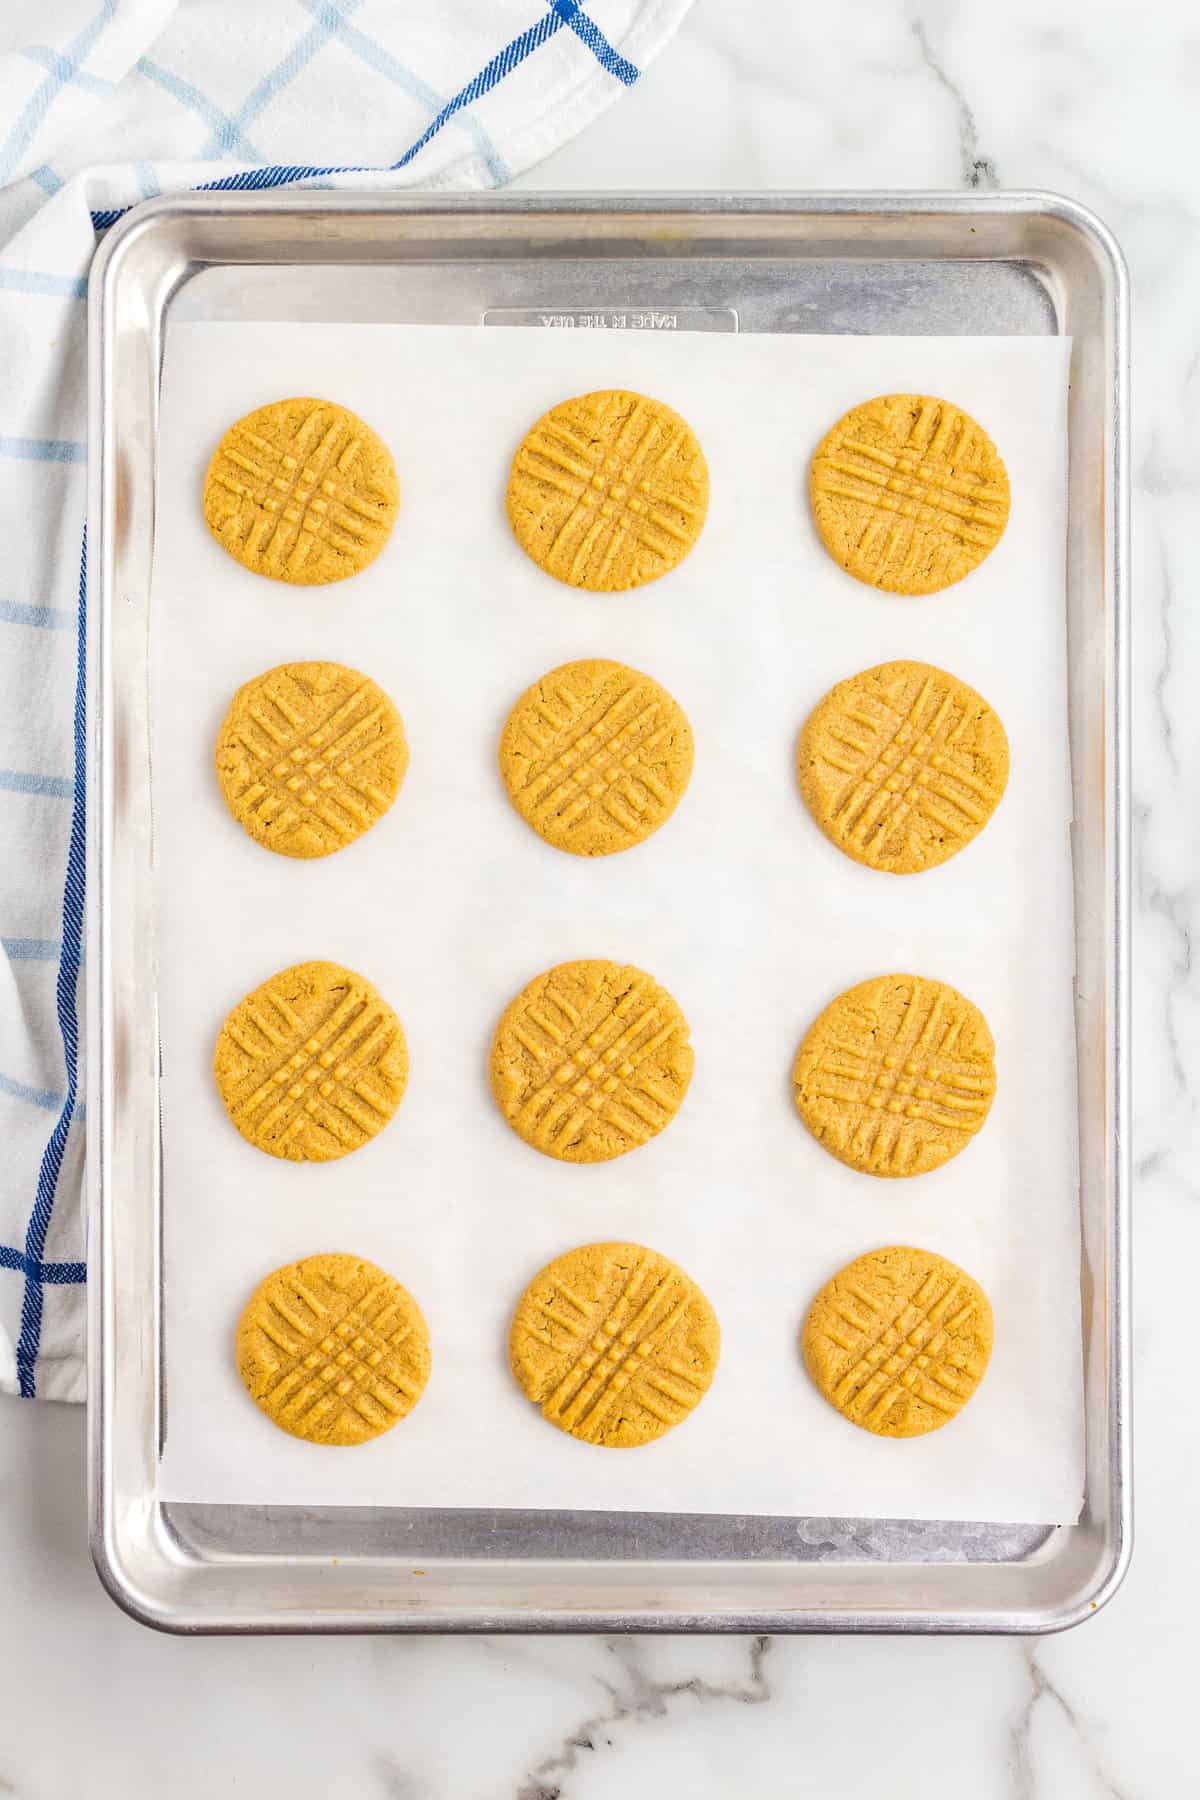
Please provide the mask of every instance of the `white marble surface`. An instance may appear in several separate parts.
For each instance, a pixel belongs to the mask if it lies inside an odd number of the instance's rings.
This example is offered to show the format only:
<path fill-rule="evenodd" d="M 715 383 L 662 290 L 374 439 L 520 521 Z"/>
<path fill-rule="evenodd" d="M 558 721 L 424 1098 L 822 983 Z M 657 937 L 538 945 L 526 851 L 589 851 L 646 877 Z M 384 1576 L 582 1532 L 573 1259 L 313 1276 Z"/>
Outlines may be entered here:
<path fill-rule="evenodd" d="M 1190 606 L 1188 572 L 1200 495 L 1191 448 L 1200 392 L 1200 32 L 1193 0 L 1009 0 L 1005 7 L 871 0 L 830 8 L 702 0 L 678 39 L 635 92 L 522 185 L 552 187 L 1040 186 L 1067 190 L 1097 208 L 1124 241 L 1135 283 L 1136 680 L 1135 797 L 1141 834 L 1136 889 L 1138 1544 L 1130 1579 L 1106 1613 L 1068 1636 L 1034 1643 L 870 1640 L 362 1640 L 178 1641 L 154 1636 L 120 1616 L 94 1582 L 84 1545 L 82 1415 L 8 1401 L 0 1415 L 0 1564 L 6 1625 L 0 1640 L 0 1792 L 29 1800 L 285 1792 L 293 1800 L 352 1792 L 362 1800 L 637 1800 L 664 1790 L 694 1797 L 886 1793 L 888 1800 L 923 1800 L 932 1784 L 981 1800 L 1174 1800 L 1197 1791 L 1192 1691 L 1183 1660 L 1199 1595 L 1194 1500 L 1200 1481 L 1190 1344 L 1198 1259 L 1197 1113 L 1200 1108 L 1200 1001 L 1190 942 L 1200 923 L 1200 715 L 1188 684 L 1200 678 L 1200 610 Z"/>

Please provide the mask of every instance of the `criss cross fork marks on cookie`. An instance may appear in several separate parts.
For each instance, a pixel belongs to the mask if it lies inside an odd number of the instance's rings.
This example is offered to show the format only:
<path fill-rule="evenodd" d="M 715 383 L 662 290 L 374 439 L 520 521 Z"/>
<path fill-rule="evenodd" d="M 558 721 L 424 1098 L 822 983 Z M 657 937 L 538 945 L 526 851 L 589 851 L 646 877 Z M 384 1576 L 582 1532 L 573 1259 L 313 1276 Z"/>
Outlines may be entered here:
<path fill-rule="evenodd" d="M 379 1075 L 378 1064 L 394 1042 L 397 1028 L 393 1016 L 352 987 L 330 1006 L 318 1023 L 306 1022 L 273 987 L 258 991 L 259 1006 L 246 1000 L 224 1028 L 253 1064 L 230 1108 L 236 1122 L 281 1155 L 310 1124 L 328 1132 L 347 1150 L 359 1147 L 386 1125 L 397 1103 L 394 1088 Z"/>
<path fill-rule="evenodd" d="M 344 1412 L 356 1413 L 372 1434 L 405 1416 L 420 1396 L 420 1387 L 406 1370 L 403 1346 L 413 1335 L 413 1323 L 405 1318 L 392 1283 L 363 1284 L 348 1294 L 334 1291 L 322 1297 L 315 1286 L 298 1279 L 289 1286 L 286 1296 L 262 1299 L 253 1323 L 274 1348 L 275 1363 L 268 1384 L 255 1394 L 260 1405 L 284 1419 L 291 1430 L 327 1429 Z"/>
<path fill-rule="evenodd" d="M 835 1103 L 839 1112 L 850 1113 L 850 1136 L 862 1131 L 862 1142 L 855 1147 L 869 1168 L 904 1171 L 920 1147 L 914 1125 L 932 1126 L 939 1135 L 971 1137 L 982 1123 L 990 1107 L 994 1081 L 957 1050 L 964 1020 L 945 1017 L 945 989 L 913 980 L 899 1024 L 890 1039 L 872 1032 L 866 1049 L 846 1040 L 845 1031 L 824 1049 L 809 1089 L 811 1098 Z"/>
<path fill-rule="evenodd" d="M 518 471 L 570 498 L 572 505 L 544 556 L 546 566 L 572 583 L 586 573 L 597 586 L 603 583 L 620 551 L 635 544 L 652 553 L 664 567 L 671 565 L 691 546 L 703 508 L 675 491 L 676 484 L 662 479 L 662 471 L 674 461 L 687 432 L 681 421 L 667 427 L 639 398 L 615 438 L 606 443 L 602 424 L 595 443 L 553 411 L 545 417 L 529 436 L 517 459 Z"/>
<path fill-rule="evenodd" d="M 533 1303 L 551 1329 L 545 1333 L 527 1324 L 529 1334 L 558 1354 L 563 1333 L 571 1341 L 571 1361 L 542 1402 L 542 1413 L 569 1433 L 593 1441 L 603 1437 L 608 1414 L 636 1378 L 638 1385 L 632 1400 L 665 1428 L 673 1427 L 692 1409 L 704 1391 L 693 1370 L 670 1354 L 670 1341 L 692 1298 L 673 1271 L 656 1272 L 641 1262 L 621 1284 L 619 1273 L 606 1266 L 602 1272 L 600 1300 L 590 1304 L 559 1280 L 551 1302 L 538 1300 Z M 603 1297 L 615 1287 L 617 1291 L 611 1302 Z"/>
<path fill-rule="evenodd" d="M 296 432 L 269 438 L 243 421 L 228 434 L 210 478 L 237 499 L 236 528 L 227 523 L 222 530 L 236 530 L 236 541 L 249 556 L 301 569 L 318 543 L 358 562 L 369 555 L 376 533 L 388 523 L 387 501 L 382 494 L 374 503 L 359 486 L 354 469 L 363 443 L 348 419 L 315 405 Z"/>
<path fill-rule="evenodd" d="M 961 1292 L 958 1279 L 935 1267 L 890 1321 L 882 1319 L 879 1302 L 861 1286 L 840 1283 L 828 1307 L 846 1329 L 826 1324 L 823 1336 L 851 1358 L 831 1391 L 834 1401 L 849 1418 L 877 1430 L 898 1402 L 910 1395 L 946 1416 L 955 1415 L 974 1390 L 975 1380 L 968 1367 L 969 1359 L 952 1341 L 975 1313 L 975 1298 Z"/>
<path fill-rule="evenodd" d="M 977 777 L 959 744 L 969 715 L 950 687 L 938 696 L 932 677 L 925 677 L 912 707 L 903 712 L 881 699 L 875 703 L 864 696 L 827 724 L 819 751 L 820 760 L 848 778 L 831 816 L 838 836 L 862 852 L 870 852 L 894 832 L 925 818 L 949 839 L 963 839 L 982 827 L 990 816 L 989 787 Z"/>
<path fill-rule="evenodd" d="M 245 785 L 229 797 L 233 812 L 243 825 L 266 827 L 278 838 L 305 827 L 323 848 L 340 846 L 372 826 L 391 804 L 391 796 L 372 782 L 361 765 L 393 747 L 398 740 L 390 705 L 372 684 L 364 682 L 323 713 L 320 698 L 293 675 L 261 687 L 234 725 L 234 735 L 245 750 L 249 767 Z"/>
<path fill-rule="evenodd" d="M 920 408 L 905 438 L 890 449 L 848 434 L 822 456 L 821 493 L 854 503 L 868 512 L 855 548 L 862 561 L 902 577 L 932 540 L 939 560 L 934 572 L 940 575 L 956 553 L 965 551 L 972 563 L 995 547 L 1007 521 L 1008 503 L 1004 487 L 972 473 L 969 466 L 980 461 L 981 440 L 972 440 L 973 422 L 956 408 L 936 401 Z"/>
<path fill-rule="evenodd" d="M 540 1148 L 569 1143 L 580 1151 L 601 1122 L 614 1126 L 635 1146 L 645 1142 L 670 1122 L 679 1101 L 654 1078 L 654 1063 L 682 1026 L 680 1021 L 664 1014 L 657 1001 L 655 985 L 645 977 L 617 998 L 606 986 L 581 1012 L 550 984 L 511 1027 L 512 1036 L 533 1058 L 538 1073 L 518 1103 L 515 1118 Z"/>
<path fill-rule="evenodd" d="M 522 726 L 540 753 L 532 759 L 519 796 L 535 824 L 551 816 L 567 832 L 583 823 L 598 806 L 624 831 L 634 833 L 669 807 L 675 795 L 654 766 L 654 758 L 671 734 L 671 722 L 662 720 L 663 702 L 651 689 L 634 681 L 614 695 L 607 686 L 598 697 L 582 699 L 562 684 L 533 702 Z"/>

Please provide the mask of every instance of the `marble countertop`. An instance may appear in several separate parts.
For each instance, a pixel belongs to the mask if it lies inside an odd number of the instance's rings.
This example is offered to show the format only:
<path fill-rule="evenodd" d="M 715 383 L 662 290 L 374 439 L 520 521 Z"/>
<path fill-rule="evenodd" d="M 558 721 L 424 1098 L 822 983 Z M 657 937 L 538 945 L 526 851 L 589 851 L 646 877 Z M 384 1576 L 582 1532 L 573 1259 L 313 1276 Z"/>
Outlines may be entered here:
<path fill-rule="evenodd" d="M 1179 1800 L 1196 1785 L 1192 1700 L 1181 1649 L 1200 1590 L 1193 1526 L 1200 1470 L 1187 1370 L 1198 1249 L 1197 1116 L 1200 1105 L 1200 979 L 1192 971 L 1192 934 L 1200 925 L 1194 821 L 1200 816 L 1200 714 L 1186 683 L 1200 679 L 1200 612 L 1186 604 L 1200 483 L 1192 463 L 1192 420 L 1200 403 L 1200 36 L 1192 0 L 1012 0 L 1000 9 L 947 0 L 867 0 L 838 8 L 701 4 L 637 89 L 520 185 L 547 188 L 1039 187 L 1066 191 L 1095 208 L 1120 236 L 1133 269 L 1135 308 L 1135 676 L 1137 1204 L 1138 1544 L 1127 1585 L 1104 1613 L 1077 1631 L 1049 1640 L 538 1639 L 172 1640 L 130 1623 L 100 1591 L 87 1557 L 83 1497 L 84 1421 L 80 1410 L 7 1403 L 0 1418 L 0 1562 L 8 1623 L 0 1645 L 0 1792 L 29 1800 L 170 1794 L 173 1800 L 272 1790 L 302 1800 L 352 1791 L 363 1800 L 637 1800 L 664 1790 L 707 1800 L 746 1794 L 886 1793 L 889 1800 L 923 1800 L 931 1781 L 979 1800 Z"/>

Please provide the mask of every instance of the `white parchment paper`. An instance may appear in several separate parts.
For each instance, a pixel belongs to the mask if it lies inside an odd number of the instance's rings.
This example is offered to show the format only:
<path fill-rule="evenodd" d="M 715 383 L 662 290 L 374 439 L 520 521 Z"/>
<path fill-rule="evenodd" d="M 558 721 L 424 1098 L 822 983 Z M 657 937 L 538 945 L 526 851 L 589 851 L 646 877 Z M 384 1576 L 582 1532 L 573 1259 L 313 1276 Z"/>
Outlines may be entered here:
<path fill-rule="evenodd" d="M 160 439 L 153 643 L 165 1188 L 167 1422 L 162 1491 L 187 1500 L 659 1510 L 1074 1521 L 1083 1485 L 1064 591 L 1067 343 L 1058 340 L 695 335 L 416 327 L 178 324 L 168 335 Z M 942 869 L 894 879 L 855 865 L 826 842 L 805 811 L 793 773 L 796 735 L 811 705 L 840 677 L 899 656 L 936 662 L 978 687 L 1004 718 L 1013 754 L 1008 795 L 980 839 Z M 714 1388 L 684 1427 L 638 1452 L 606 1453 L 555 1432 L 522 1397 L 506 1367 L 507 1320 L 527 1280 L 554 1254 L 603 1237 L 644 1241 L 679 1261 L 710 1295 L 724 1331 Z M 546 406 L 602 385 L 658 394 L 690 419 L 710 460 L 713 499 L 702 541 L 679 570 L 643 591 L 604 597 L 570 589 L 538 571 L 511 539 L 502 502 L 514 445 Z M 502 1121 L 487 1089 L 486 1054 L 502 1006 L 535 972 L 577 956 L 643 965 L 677 997 L 692 1024 L 697 1072 L 681 1114 L 652 1144 L 603 1166 L 567 1167 L 532 1152 Z M 949 980 L 983 1007 L 998 1045 L 999 1094 L 982 1135 L 938 1173 L 887 1182 L 844 1169 L 807 1134 L 792 1106 L 789 1073 L 799 1039 L 817 1012 L 843 987 L 894 968 Z M 807 462 L 824 429 L 858 400 L 893 390 L 942 392 L 983 420 L 1005 455 L 1014 488 L 1011 525 L 985 566 L 945 595 L 912 600 L 875 592 L 842 574 L 820 547 L 807 512 Z M 412 1073 L 400 1114 L 373 1144 L 331 1166 L 293 1166 L 256 1152 L 228 1124 L 210 1076 L 213 1043 L 227 1009 L 274 971 L 308 957 L 339 960 L 371 977 L 402 1017 Z M 393 812 L 346 852 L 309 864 L 264 853 L 225 813 L 211 766 L 216 729 L 238 684 L 278 662 L 332 658 L 367 671 L 391 693 L 406 722 L 412 765 Z M 610 656 L 653 674 L 684 704 L 696 734 L 695 776 L 674 818 L 643 847 L 594 862 L 552 851 L 510 809 L 496 769 L 495 742 L 513 699 L 554 664 Z M 272 1429 L 242 1390 L 231 1353 L 237 1315 L 259 1277 L 291 1259 L 338 1248 L 372 1258 L 411 1288 L 431 1325 L 434 1369 L 422 1403 L 394 1432 L 353 1452 L 308 1446 Z M 377 563 L 347 584 L 297 590 L 240 569 L 207 534 L 199 500 L 205 464 L 225 426 L 255 405 L 297 392 L 327 395 L 360 412 L 392 447 L 404 492 L 400 523 Z M 842 1422 L 809 1384 L 797 1339 L 811 1295 L 847 1258 L 894 1241 L 945 1252 L 983 1282 L 995 1306 L 996 1350 L 980 1394 L 947 1429 L 911 1443 L 879 1440 Z"/>

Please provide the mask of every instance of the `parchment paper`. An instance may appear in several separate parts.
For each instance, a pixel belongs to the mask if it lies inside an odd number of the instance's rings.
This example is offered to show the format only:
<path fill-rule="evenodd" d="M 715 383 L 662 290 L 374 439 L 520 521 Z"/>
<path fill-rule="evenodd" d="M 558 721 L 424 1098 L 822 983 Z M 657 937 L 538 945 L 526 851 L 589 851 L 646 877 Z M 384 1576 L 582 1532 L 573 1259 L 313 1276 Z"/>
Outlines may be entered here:
<path fill-rule="evenodd" d="M 169 330 L 160 436 L 153 649 L 165 1188 L 167 1423 L 162 1492 L 188 1500 L 700 1511 L 1074 1521 L 1083 1485 L 1064 592 L 1066 342 L 1028 339 L 913 339 L 187 323 Z M 840 855 L 809 820 L 794 778 L 795 737 L 809 709 L 836 679 L 897 656 L 934 661 L 978 687 L 1004 718 L 1013 754 L 1008 794 L 981 838 L 945 867 L 908 879 L 875 874 Z M 520 1395 L 506 1365 L 507 1320 L 527 1280 L 554 1254 L 603 1237 L 642 1240 L 678 1260 L 710 1295 L 723 1329 L 723 1359 L 712 1391 L 681 1429 L 638 1452 L 606 1453 L 555 1432 Z M 602 385 L 643 388 L 680 409 L 700 435 L 712 470 L 711 512 L 699 546 L 677 572 L 640 592 L 606 597 L 569 589 L 538 571 L 511 539 L 502 504 L 511 452 L 532 421 L 558 399 Z M 697 1072 L 681 1114 L 656 1141 L 605 1166 L 563 1166 L 527 1148 L 500 1118 L 487 1086 L 486 1053 L 502 1006 L 532 975 L 557 961 L 590 955 L 643 965 L 677 997 L 692 1024 Z M 892 968 L 948 979 L 983 1007 L 998 1045 L 999 1096 L 980 1138 L 938 1173 L 881 1181 L 843 1168 L 808 1135 L 793 1109 L 788 1075 L 799 1040 L 816 1013 L 843 987 Z M 1006 457 L 1015 496 L 1008 533 L 984 567 L 945 595 L 913 600 L 874 592 L 843 574 L 821 549 L 807 513 L 807 459 L 824 430 L 857 400 L 895 389 L 945 393 L 984 421 Z M 333 1165 L 296 1167 L 257 1153 L 228 1124 L 210 1077 L 212 1046 L 226 1010 L 276 969 L 317 956 L 341 961 L 374 979 L 405 1024 L 413 1072 L 400 1113 L 375 1143 Z M 685 705 L 696 735 L 695 777 L 674 818 L 643 847 L 593 862 L 552 851 L 510 809 L 495 766 L 495 742 L 513 699 L 559 661 L 610 656 L 652 673 Z M 236 1317 L 258 1278 L 289 1259 L 339 1248 L 372 1258 L 412 1289 L 431 1324 L 434 1373 L 415 1413 L 386 1437 L 353 1451 L 310 1447 L 273 1429 L 244 1394 L 231 1355 Z M 310 864 L 266 854 L 226 814 L 211 767 L 215 734 L 236 686 L 279 661 L 335 658 L 372 674 L 405 717 L 412 763 L 395 809 L 367 838 Z M 327 395 L 362 413 L 392 447 L 404 492 L 400 522 L 378 562 L 347 584 L 298 590 L 240 569 L 207 534 L 199 500 L 205 465 L 224 427 L 253 406 L 297 392 Z M 798 1332 L 814 1291 L 850 1256 L 905 1240 L 950 1255 L 984 1283 L 996 1311 L 996 1353 L 977 1398 L 947 1429 L 912 1443 L 879 1440 L 841 1421 L 808 1382 Z"/>

